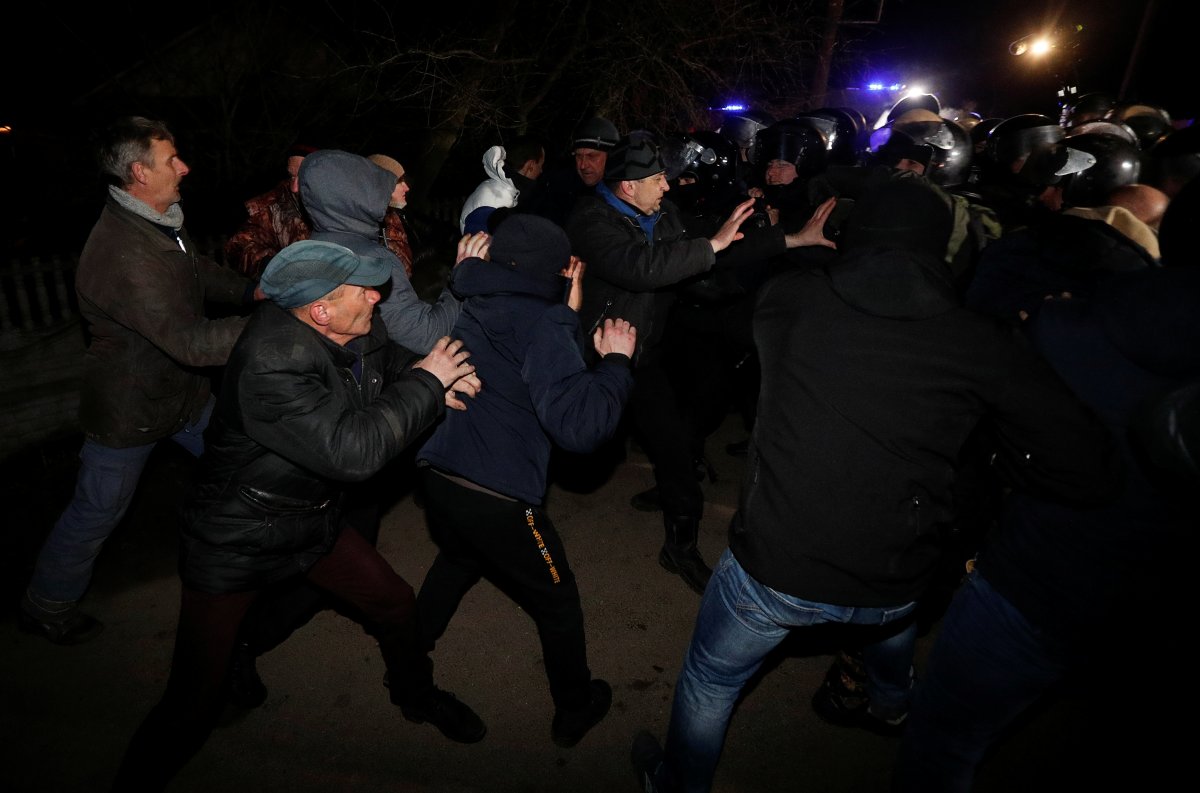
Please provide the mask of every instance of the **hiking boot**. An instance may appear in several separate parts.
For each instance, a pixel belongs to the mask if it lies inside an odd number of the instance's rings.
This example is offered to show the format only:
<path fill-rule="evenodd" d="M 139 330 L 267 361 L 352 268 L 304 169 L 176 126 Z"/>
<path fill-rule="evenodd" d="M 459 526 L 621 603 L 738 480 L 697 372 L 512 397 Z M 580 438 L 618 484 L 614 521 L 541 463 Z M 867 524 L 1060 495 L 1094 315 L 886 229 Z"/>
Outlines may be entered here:
<path fill-rule="evenodd" d="M 657 486 L 635 494 L 630 500 L 630 505 L 637 510 L 647 512 L 661 511 L 662 507 Z"/>
<path fill-rule="evenodd" d="M 254 709 L 265 703 L 268 695 L 267 689 L 256 669 L 256 657 L 246 642 L 239 642 L 235 647 L 231 660 L 227 692 L 227 699 L 235 706 L 245 709 Z"/>
<path fill-rule="evenodd" d="M 438 728 L 446 738 L 459 743 L 470 744 L 481 741 L 485 737 L 487 730 L 486 725 L 470 707 L 459 701 L 452 693 L 433 687 L 429 691 L 415 700 L 402 703 L 393 692 L 392 702 L 399 706 L 405 719 L 418 724 L 427 722 Z"/>
<path fill-rule="evenodd" d="M 612 700 L 612 691 L 610 686 L 605 680 L 593 679 L 589 685 L 589 702 L 583 708 L 576 710 L 557 709 L 553 718 L 551 735 L 553 743 L 561 748 L 572 748 L 595 726 L 604 719 L 610 708 Z"/>
<path fill-rule="evenodd" d="M 62 619 L 51 619 L 34 617 L 21 609 L 18 614 L 18 623 L 21 630 L 30 634 L 41 636 L 53 643 L 66 646 L 82 644 L 95 638 L 103 632 L 104 624 L 95 618 L 73 609 L 63 615 Z"/>

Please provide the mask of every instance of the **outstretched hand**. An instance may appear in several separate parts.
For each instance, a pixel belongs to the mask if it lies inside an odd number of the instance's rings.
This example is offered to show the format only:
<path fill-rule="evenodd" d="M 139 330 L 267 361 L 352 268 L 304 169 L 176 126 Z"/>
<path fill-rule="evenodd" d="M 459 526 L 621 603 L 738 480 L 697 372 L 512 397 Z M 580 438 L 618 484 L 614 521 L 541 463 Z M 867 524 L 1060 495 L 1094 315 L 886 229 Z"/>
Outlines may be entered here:
<path fill-rule="evenodd" d="M 755 199 L 751 198 L 736 207 L 717 232 L 710 240 L 714 253 L 718 253 L 726 248 L 735 241 L 742 239 L 744 235 L 740 230 L 742 223 L 753 214 Z"/>
<path fill-rule="evenodd" d="M 458 241 L 455 265 L 467 258 L 473 258 L 488 259 L 491 237 L 485 232 L 481 231 L 465 235 Z"/>
<path fill-rule="evenodd" d="M 785 235 L 785 243 L 787 248 L 792 248 L 806 246 L 822 246 L 837 249 L 836 243 L 826 237 L 824 233 L 824 227 L 837 202 L 837 197 L 832 197 L 821 203 L 800 231 Z"/>
<path fill-rule="evenodd" d="M 593 335 L 593 344 L 598 355 L 602 357 L 610 353 L 620 353 L 632 358 L 636 347 L 636 328 L 625 319 L 605 319 L 603 325 L 597 328 Z"/>
<path fill-rule="evenodd" d="M 567 266 L 559 273 L 572 281 L 567 301 L 567 305 L 573 310 L 577 312 L 581 309 L 583 298 L 583 277 L 587 264 L 577 256 L 571 255 Z"/>

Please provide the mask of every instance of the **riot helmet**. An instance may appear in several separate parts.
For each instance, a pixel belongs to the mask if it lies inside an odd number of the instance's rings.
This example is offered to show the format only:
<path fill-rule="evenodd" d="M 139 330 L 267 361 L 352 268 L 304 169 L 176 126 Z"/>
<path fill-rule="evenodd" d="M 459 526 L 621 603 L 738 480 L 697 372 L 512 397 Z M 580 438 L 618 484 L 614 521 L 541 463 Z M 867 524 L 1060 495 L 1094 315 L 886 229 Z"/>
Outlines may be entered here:
<path fill-rule="evenodd" d="M 1147 173 L 1144 181 L 1173 197 L 1183 186 L 1200 175 L 1200 125 L 1193 123 L 1187 127 L 1173 130 L 1157 143 L 1145 154 L 1144 161 Z"/>
<path fill-rule="evenodd" d="M 942 109 L 939 99 L 932 93 L 919 93 L 905 96 L 895 102 L 888 112 L 886 122 L 894 121 L 903 115 L 913 110 L 925 110 L 935 115 L 940 115 Z"/>
<path fill-rule="evenodd" d="M 1110 95 L 1100 92 L 1089 92 L 1078 96 L 1071 102 L 1063 105 L 1059 124 L 1065 128 L 1073 127 L 1086 122 L 1104 119 L 1115 106 L 1116 102 Z"/>
<path fill-rule="evenodd" d="M 939 166 L 927 175 L 934 183 L 944 187 L 952 187 L 967 182 L 974 155 L 974 146 L 967 131 L 957 123 L 948 123 L 947 126 L 953 139 L 952 147 L 946 151 Z"/>
<path fill-rule="evenodd" d="M 665 175 L 670 182 L 685 174 L 696 175 L 695 167 L 698 162 L 713 163 L 716 159 L 716 154 L 713 150 L 697 140 L 692 134 L 674 134 L 666 137 L 660 147 L 660 153 L 666 168 Z"/>
<path fill-rule="evenodd" d="M 985 155 L 1000 180 L 1017 182 L 1027 187 L 1042 188 L 1060 183 L 1062 177 L 1089 168 L 1095 161 L 1095 156 L 1068 146 L 1064 141 L 1066 136 L 1064 129 L 1048 117 L 1040 114 L 1022 114 L 1004 119 L 988 133 Z"/>
<path fill-rule="evenodd" d="M 733 190 L 737 183 L 737 171 L 738 153 L 736 145 L 720 133 L 700 129 L 689 136 L 714 153 L 714 158 L 710 161 L 698 159 L 692 163 L 692 169 L 696 174 L 698 183 L 703 193 L 717 193 Z"/>
<path fill-rule="evenodd" d="M 1114 189 L 1120 186 L 1137 183 L 1141 172 L 1140 152 L 1135 144 L 1122 137 L 1101 133 L 1091 132 L 1067 136 L 1066 142 L 1071 148 L 1090 154 L 1095 158 L 1095 164 L 1085 170 L 1064 176 L 1063 181 L 1063 200 L 1066 205 L 1078 207 L 1093 207 L 1106 205 L 1108 197 Z"/>
<path fill-rule="evenodd" d="M 864 118 L 860 123 L 861 113 L 857 117 L 845 108 L 828 107 L 802 112 L 796 116 L 796 120 L 813 127 L 825 137 L 829 164 L 851 166 L 859 164 L 865 148 L 865 137 L 866 123 Z"/>
<path fill-rule="evenodd" d="M 943 163 L 955 143 L 949 123 L 933 112 L 923 109 L 911 109 L 874 131 L 871 135 L 868 150 L 876 160 L 887 165 L 895 166 L 902 160 L 910 160 L 920 163 L 928 175 Z"/>
<path fill-rule="evenodd" d="M 754 149 L 757 133 L 774 123 L 775 119 L 765 113 L 755 110 L 727 111 L 721 125 L 717 131 L 735 143 L 746 154 L 747 161 L 754 162 Z"/>
<path fill-rule="evenodd" d="M 828 144 L 824 135 L 813 127 L 796 119 L 784 119 L 773 124 L 757 133 L 752 163 L 763 168 L 774 159 L 790 163 L 795 166 L 798 174 L 802 176 L 818 173 L 825 168 L 828 158 Z"/>
<path fill-rule="evenodd" d="M 1136 136 L 1139 148 L 1143 151 L 1148 151 L 1155 145 L 1174 130 L 1170 123 L 1158 116 L 1147 114 L 1133 116 L 1125 119 L 1124 123 Z"/>

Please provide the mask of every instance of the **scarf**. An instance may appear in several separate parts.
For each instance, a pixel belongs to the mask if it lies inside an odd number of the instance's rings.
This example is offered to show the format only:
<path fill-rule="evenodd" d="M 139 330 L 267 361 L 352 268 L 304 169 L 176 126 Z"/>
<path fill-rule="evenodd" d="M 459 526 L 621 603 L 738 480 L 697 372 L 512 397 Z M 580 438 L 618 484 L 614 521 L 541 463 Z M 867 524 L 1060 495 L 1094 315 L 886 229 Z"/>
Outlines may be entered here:
<path fill-rule="evenodd" d="M 134 197 L 123 189 L 110 185 L 108 188 L 109 194 L 120 206 L 157 225 L 166 227 L 177 231 L 183 227 L 183 215 L 182 210 L 178 203 L 172 204 L 166 213 L 159 213 L 144 202 Z"/>

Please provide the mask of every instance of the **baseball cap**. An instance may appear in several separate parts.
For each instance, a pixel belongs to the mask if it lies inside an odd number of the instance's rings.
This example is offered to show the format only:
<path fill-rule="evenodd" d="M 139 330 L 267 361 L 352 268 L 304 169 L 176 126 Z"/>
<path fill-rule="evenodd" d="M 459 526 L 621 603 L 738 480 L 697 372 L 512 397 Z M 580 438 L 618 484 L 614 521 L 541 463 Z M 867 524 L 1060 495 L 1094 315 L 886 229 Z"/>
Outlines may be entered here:
<path fill-rule="evenodd" d="M 391 275 L 391 265 L 387 260 L 360 256 L 344 246 L 316 240 L 305 240 L 288 245 L 271 259 L 260 278 L 260 286 L 265 296 L 281 308 L 290 309 L 314 302 L 344 284 L 371 287 L 379 286 L 387 282 Z"/>

